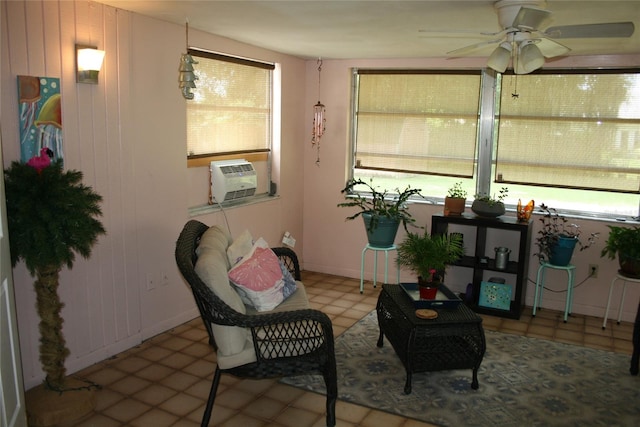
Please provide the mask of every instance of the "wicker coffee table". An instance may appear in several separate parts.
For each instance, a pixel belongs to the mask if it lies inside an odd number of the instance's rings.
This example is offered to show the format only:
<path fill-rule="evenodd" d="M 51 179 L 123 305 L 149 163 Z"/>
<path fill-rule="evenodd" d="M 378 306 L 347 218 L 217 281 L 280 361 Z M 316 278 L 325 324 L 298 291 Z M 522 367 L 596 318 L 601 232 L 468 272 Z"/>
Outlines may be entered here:
<path fill-rule="evenodd" d="M 450 309 L 436 308 L 439 317 L 429 320 L 424 320 L 416 317 L 414 303 L 399 285 L 383 284 L 376 308 L 380 333 L 377 347 L 383 347 L 383 337 L 386 336 L 405 367 L 407 375 L 404 392 L 410 395 L 412 387 L 412 374 L 421 372 L 456 369 L 473 369 L 471 388 L 476 390 L 479 386 L 477 373 L 486 349 L 485 337 L 481 317 L 462 304 Z"/>

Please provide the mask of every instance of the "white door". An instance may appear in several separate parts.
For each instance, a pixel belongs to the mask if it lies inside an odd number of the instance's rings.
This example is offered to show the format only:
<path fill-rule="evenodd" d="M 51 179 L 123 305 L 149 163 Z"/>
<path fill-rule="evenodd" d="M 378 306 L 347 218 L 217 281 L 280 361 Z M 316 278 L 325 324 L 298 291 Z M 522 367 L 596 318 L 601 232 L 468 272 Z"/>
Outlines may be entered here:
<path fill-rule="evenodd" d="M 5 202 L 4 180 L 0 178 L 0 298 L 0 427 L 21 427 L 27 425 L 24 401 L 24 393 L 20 353 L 15 310 L 15 306 L 8 238 L 7 237 L 6 207 Z M 0 166 L 3 166 L 0 141 Z"/>

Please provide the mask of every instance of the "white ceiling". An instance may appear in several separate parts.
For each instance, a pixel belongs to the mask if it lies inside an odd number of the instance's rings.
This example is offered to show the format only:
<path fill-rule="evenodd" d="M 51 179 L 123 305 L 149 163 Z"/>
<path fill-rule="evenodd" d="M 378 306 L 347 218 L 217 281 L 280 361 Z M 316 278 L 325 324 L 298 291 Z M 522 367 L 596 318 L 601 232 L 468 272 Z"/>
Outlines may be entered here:
<path fill-rule="evenodd" d="M 196 1 L 164 0 L 99 0 L 99 2 L 159 19 L 182 25 L 188 20 L 189 27 L 250 44 L 307 59 L 318 58 L 328 59 L 445 57 L 447 52 L 469 45 L 494 38 L 478 33 L 501 31 L 494 5 L 495 1 L 479 0 L 381 1 L 374 0 L 356 1 L 293 0 L 287 1 L 232 1 L 204 0 Z M 636 29 L 631 38 L 610 38 L 564 39 L 559 41 L 571 49 L 569 55 L 640 54 L 640 0 L 606 0 L 590 1 L 568 0 L 548 0 L 545 7 L 553 12 L 552 19 L 547 26 L 633 21 Z M 468 56 L 488 56 L 496 45 L 489 45 L 471 52 Z"/>

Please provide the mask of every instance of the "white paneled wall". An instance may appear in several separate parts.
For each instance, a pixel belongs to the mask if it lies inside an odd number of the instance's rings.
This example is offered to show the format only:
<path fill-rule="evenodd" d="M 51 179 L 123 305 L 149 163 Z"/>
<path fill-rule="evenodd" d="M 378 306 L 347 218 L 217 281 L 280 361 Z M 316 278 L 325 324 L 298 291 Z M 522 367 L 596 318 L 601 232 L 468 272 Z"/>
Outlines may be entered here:
<path fill-rule="evenodd" d="M 133 148 L 123 137 L 121 117 L 130 115 L 130 95 L 129 81 L 119 82 L 118 75 L 130 75 L 130 15 L 95 3 L 61 1 L 39 1 L 21 2 L 9 1 L 2 4 L 3 51 L 2 72 L 3 101 L 2 135 L 5 161 L 19 160 L 16 75 L 60 77 L 62 100 L 65 168 L 82 170 L 85 184 L 92 186 L 104 199 L 102 220 L 108 234 L 100 239 L 88 261 L 78 257 L 72 271 L 62 270 L 60 294 L 65 306 L 63 312 L 65 337 L 71 354 L 67 362 L 68 370 L 72 372 L 118 350 L 127 348 L 141 341 L 140 289 L 137 282 L 137 271 L 130 264 L 136 257 L 136 232 L 124 232 L 122 225 L 133 222 L 135 215 L 135 197 L 131 184 L 134 180 Z M 37 384 L 41 378 L 38 356 L 38 317 L 34 309 L 33 279 L 20 263 L 14 271 L 26 387 Z M 75 43 L 93 45 L 107 51 L 98 86 L 75 83 Z"/>
<path fill-rule="evenodd" d="M 19 141 L 16 76 L 21 75 L 60 77 L 61 82 L 65 167 L 83 171 L 85 184 L 92 186 L 103 198 L 103 223 L 107 231 L 94 248 L 89 260 L 77 259 L 72 270 L 62 270 L 59 292 L 65 305 L 63 331 L 71 354 L 67 360 L 67 371 L 71 373 L 139 343 L 143 340 L 197 316 L 193 299 L 174 264 L 174 244 L 181 227 L 189 218 L 185 138 L 186 128 L 185 102 L 177 86 L 177 67 L 184 45 L 184 28 L 89 1 L 1 1 L 1 28 L 2 148 L 6 168 L 10 161 L 19 160 Z M 275 245 L 286 229 L 302 238 L 301 206 L 302 190 L 302 147 L 297 144 L 305 135 L 299 106 L 304 102 L 304 61 L 192 30 L 189 39 L 194 46 L 281 63 L 284 75 L 291 76 L 283 88 L 283 127 L 287 127 L 278 150 L 277 182 L 280 174 L 292 177 L 291 184 L 278 184 L 281 197 L 268 202 L 226 212 L 231 232 L 236 235 L 247 227 L 256 237 L 262 236 Z M 13 271 L 26 389 L 41 383 L 43 376 L 38 358 L 39 334 L 33 280 L 21 263 Z M 75 43 L 94 45 L 107 52 L 97 85 L 75 83 Z M 227 225 L 221 214 L 211 214 L 198 219 L 210 224 Z"/>

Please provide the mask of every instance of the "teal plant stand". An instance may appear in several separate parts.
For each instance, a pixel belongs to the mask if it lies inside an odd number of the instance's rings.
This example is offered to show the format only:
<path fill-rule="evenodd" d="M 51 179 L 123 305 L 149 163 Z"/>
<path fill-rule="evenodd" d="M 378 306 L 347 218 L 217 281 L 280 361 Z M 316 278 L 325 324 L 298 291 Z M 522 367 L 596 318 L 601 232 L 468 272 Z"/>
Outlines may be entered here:
<path fill-rule="evenodd" d="M 384 252 L 385 256 L 384 282 L 388 284 L 388 265 L 389 251 L 397 251 L 396 245 L 392 245 L 388 247 L 380 247 L 374 246 L 367 244 L 362 252 L 361 263 L 360 286 L 360 293 L 362 294 L 364 290 L 364 282 L 365 260 L 365 256 L 367 251 L 372 250 L 374 257 L 374 262 L 373 285 L 376 289 L 377 271 L 377 264 L 378 252 Z M 400 272 L 399 267 L 396 262 L 397 272 L 397 279 L 396 283 L 400 283 Z"/>
<path fill-rule="evenodd" d="M 537 272 L 535 294 L 532 314 L 535 318 L 537 308 L 539 308 L 542 300 L 542 295 L 544 287 L 545 277 L 545 273 L 547 268 L 566 271 L 568 276 L 567 287 L 567 291 L 564 315 L 564 322 L 567 322 L 568 315 L 571 314 L 573 298 L 573 291 L 575 280 L 575 266 L 571 264 L 562 266 L 556 265 L 546 262 L 542 262 L 539 267 Z"/>

